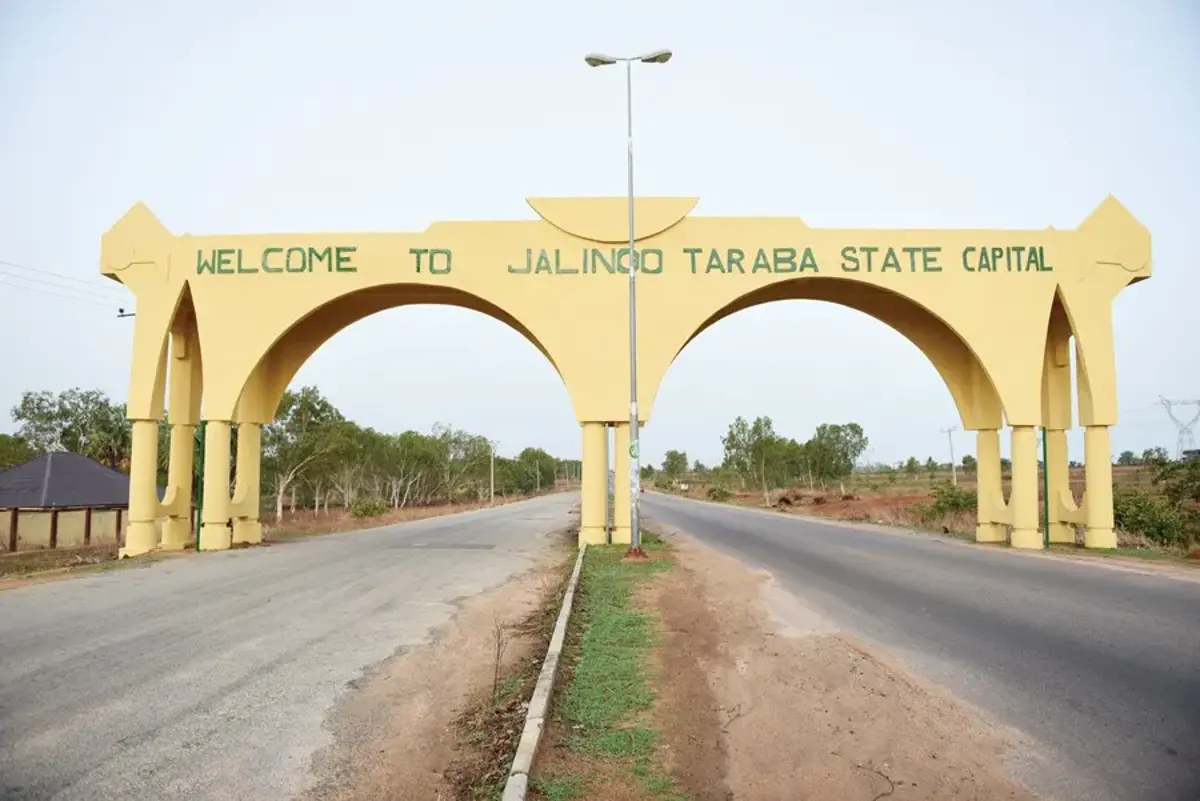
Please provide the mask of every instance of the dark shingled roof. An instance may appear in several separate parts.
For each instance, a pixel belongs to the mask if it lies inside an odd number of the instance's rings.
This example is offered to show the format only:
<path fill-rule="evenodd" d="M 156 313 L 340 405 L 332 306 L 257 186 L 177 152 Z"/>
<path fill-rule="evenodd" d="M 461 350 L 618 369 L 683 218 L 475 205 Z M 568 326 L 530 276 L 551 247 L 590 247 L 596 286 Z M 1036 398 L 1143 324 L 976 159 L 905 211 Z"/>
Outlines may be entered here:
<path fill-rule="evenodd" d="M 0 473 L 0 508 L 12 508 L 127 507 L 129 494 L 129 476 L 81 455 L 69 452 L 51 452 Z"/>

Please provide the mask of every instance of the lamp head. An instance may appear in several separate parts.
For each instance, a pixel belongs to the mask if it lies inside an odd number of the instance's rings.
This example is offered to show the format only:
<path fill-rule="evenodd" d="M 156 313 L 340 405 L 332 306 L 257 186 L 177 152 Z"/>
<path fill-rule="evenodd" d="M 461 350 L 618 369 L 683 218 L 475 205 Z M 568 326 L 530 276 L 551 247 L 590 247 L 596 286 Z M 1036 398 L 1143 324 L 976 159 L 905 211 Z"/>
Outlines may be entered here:
<path fill-rule="evenodd" d="M 619 60 L 614 57 L 597 53 L 593 53 L 585 56 L 585 62 L 590 66 L 595 67 L 615 64 Z"/>
<path fill-rule="evenodd" d="M 656 63 L 660 64 L 669 61 L 673 54 L 670 50 L 662 49 L 640 56 L 638 60 L 644 63 Z"/>

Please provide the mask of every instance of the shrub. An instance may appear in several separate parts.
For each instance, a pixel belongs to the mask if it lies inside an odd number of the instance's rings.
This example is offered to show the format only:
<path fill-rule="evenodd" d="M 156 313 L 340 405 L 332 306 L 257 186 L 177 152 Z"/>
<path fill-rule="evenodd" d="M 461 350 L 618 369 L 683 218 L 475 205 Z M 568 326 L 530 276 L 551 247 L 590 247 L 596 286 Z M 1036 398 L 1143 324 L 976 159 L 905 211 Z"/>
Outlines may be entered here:
<path fill-rule="evenodd" d="M 351 505 L 349 510 L 351 515 L 357 518 L 379 517 L 388 511 L 388 507 L 381 499 L 373 497 L 358 497 Z"/>
<path fill-rule="evenodd" d="M 1114 487 L 1114 523 L 1117 529 L 1128 533 L 1141 535 L 1158 544 L 1170 546 L 1185 546 L 1191 539 L 1196 522 L 1195 515 L 1185 508 L 1167 499 L 1152 496 L 1138 490 Z"/>
<path fill-rule="evenodd" d="M 957 486 L 949 482 L 941 482 L 933 486 L 932 491 L 934 500 L 930 507 L 930 513 L 939 516 L 963 512 L 974 512 L 977 508 L 977 498 L 975 493 Z"/>
<path fill-rule="evenodd" d="M 708 489 L 707 494 L 708 500 L 719 502 L 723 502 L 728 501 L 732 494 L 728 489 L 718 486 L 713 486 Z"/>

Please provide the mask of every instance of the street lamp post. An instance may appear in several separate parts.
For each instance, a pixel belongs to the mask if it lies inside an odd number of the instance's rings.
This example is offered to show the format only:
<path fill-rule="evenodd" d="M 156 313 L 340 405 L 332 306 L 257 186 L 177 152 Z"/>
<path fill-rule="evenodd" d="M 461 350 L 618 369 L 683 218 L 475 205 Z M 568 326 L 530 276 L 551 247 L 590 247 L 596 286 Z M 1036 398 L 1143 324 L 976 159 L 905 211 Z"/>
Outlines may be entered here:
<path fill-rule="evenodd" d="M 627 132 L 627 177 L 629 240 L 628 283 L 630 374 L 630 473 L 628 479 L 630 494 L 631 543 L 627 556 L 645 557 L 641 545 L 640 516 L 640 439 L 637 400 L 636 279 L 638 261 L 636 249 L 632 109 L 632 65 L 635 61 L 650 64 L 665 64 L 672 56 L 672 51 L 664 49 L 629 57 L 616 57 L 594 53 L 586 56 L 585 61 L 589 66 L 598 67 L 624 63 L 626 68 Z"/>

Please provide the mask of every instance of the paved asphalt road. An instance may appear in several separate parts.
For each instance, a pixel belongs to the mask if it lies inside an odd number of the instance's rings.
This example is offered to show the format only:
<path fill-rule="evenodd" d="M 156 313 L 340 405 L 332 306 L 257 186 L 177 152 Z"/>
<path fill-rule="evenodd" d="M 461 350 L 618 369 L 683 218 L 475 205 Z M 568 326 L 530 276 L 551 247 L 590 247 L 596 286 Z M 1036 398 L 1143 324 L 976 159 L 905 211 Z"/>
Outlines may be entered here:
<path fill-rule="evenodd" d="M 531 565 L 530 554 L 546 545 L 547 535 L 566 525 L 577 494 L 559 494 L 489 510 L 276 546 L 169 560 L 151 566 L 0 592 L 0 798 L 49 799 L 268 801 L 290 798 L 306 785 L 314 752 L 331 742 L 324 720 L 339 695 L 366 670 L 402 648 L 427 641 L 431 630 L 452 618 L 455 601 L 500 584 Z"/>
<path fill-rule="evenodd" d="M 982 548 L 923 536 L 887 533 L 645 493 L 642 505 L 647 518 L 691 535 L 751 565 L 769 569 L 783 587 L 851 633 L 897 654 L 920 672 L 1040 743 L 1034 754 L 1010 766 L 1033 790 L 1057 798 L 1087 800 L 1199 801 L 1200 797 L 1200 582 Z"/>

